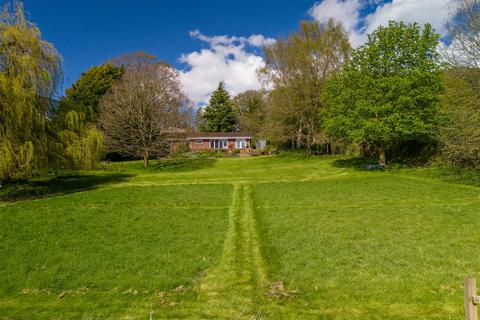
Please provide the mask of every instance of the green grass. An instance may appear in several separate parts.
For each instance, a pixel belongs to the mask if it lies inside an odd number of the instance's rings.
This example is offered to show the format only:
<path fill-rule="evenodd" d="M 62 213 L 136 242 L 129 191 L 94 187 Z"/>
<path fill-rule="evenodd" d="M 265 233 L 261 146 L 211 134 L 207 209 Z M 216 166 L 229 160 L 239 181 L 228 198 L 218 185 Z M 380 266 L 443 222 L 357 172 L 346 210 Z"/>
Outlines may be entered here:
<path fill-rule="evenodd" d="M 169 290 L 189 283 L 209 266 L 216 263 L 220 256 L 228 223 L 228 207 L 232 189 L 229 185 L 195 186 L 185 186 L 121 187 L 90 191 L 54 198 L 23 202 L 1 208 L 0 219 L 0 298 L 8 300 L 17 297 L 10 306 L 4 301 L 0 317 L 21 319 L 27 317 L 22 308 L 23 297 L 38 296 L 39 300 L 45 300 L 45 305 L 38 306 L 39 310 L 46 310 L 46 319 L 69 306 L 57 305 L 49 311 L 50 306 L 63 291 L 69 291 L 67 298 L 83 298 L 84 288 L 88 288 L 88 294 L 102 295 L 113 300 L 111 305 L 92 307 L 101 319 L 120 308 L 123 314 L 124 307 L 111 295 L 120 293 L 121 299 L 136 292 L 148 298 L 159 292 Z M 84 314 L 73 311 L 71 317 L 79 318 Z M 31 303 L 29 298 L 25 304 Z"/>
<path fill-rule="evenodd" d="M 476 254 L 472 244 L 480 241 L 479 190 L 475 188 L 448 185 L 446 183 L 386 175 L 368 177 L 358 177 L 333 181 L 301 183 L 283 183 L 274 185 L 257 185 L 255 203 L 263 229 L 261 233 L 264 246 L 265 258 L 275 262 L 270 265 L 270 278 L 276 281 L 283 281 L 291 288 L 299 288 L 298 300 L 309 305 L 309 309 L 297 308 L 303 318 L 314 315 L 330 319 L 462 319 L 462 278 L 467 275 L 480 275 L 480 255 Z"/>
<path fill-rule="evenodd" d="M 143 170 L 140 161 L 106 165 L 102 170 L 53 180 L 43 179 L 0 188 L 0 262 L 0 319 L 463 319 L 463 276 L 480 276 L 480 256 L 475 248 L 480 241 L 480 188 L 451 183 L 465 180 L 445 175 L 443 169 L 397 169 L 381 171 L 367 171 L 356 161 L 333 158 L 305 158 L 297 156 L 209 159 L 166 162 Z"/>

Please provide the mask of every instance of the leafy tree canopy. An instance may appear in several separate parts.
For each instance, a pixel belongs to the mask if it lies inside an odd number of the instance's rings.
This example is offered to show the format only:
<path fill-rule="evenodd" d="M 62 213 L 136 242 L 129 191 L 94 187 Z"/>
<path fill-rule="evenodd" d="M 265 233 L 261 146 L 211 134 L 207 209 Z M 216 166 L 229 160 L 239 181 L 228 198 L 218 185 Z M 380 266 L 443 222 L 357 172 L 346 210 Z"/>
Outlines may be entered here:
<path fill-rule="evenodd" d="M 73 109 L 84 113 L 86 122 L 96 122 L 100 112 L 99 104 L 100 100 L 106 93 L 110 89 L 113 84 L 121 78 L 124 72 L 124 68 L 120 66 L 117 66 L 110 62 L 98 66 L 92 67 L 81 75 L 77 82 L 73 84 L 71 88 L 67 89 L 66 96 L 62 101 L 62 108 L 69 110 Z"/>
<path fill-rule="evenodd" d="M 62 78 L 61 58 L 53 46 L 41 38 L 41 33 L 38 27 L 26 19 L 22 3 L 13 1 L 13 6 L 5 5 L 0 15 L 0 180 L 10 180 L 18 178 L 28 178 L 38 170 L 47 166 L 48 162 L 49 141 L 46 128 L 47 121 L 46 116 L 49 104 L 44 102 L 48 101 L 56 91 Z"/>
<path fill-rule="evenodd" d="M 261 135 L 265 125 L 266 115 L 267 93 L 263 90 L 256 91 L 254 90 L 248 90 L 234 97 L 233 101 L 237 118 L 237 128 L 241 131 L 250 132 L 256 136 Z"/>
<path fill-rule="evenodd" d="M 439 132 L 439 139 L 441 143 L 441 155 L 447 162 L 458 166 L 467 167 L 472 167 L 480 165 L 480 129 L 478 125 L 480 122 L 480 69 L 474 68 L 461 68 L 457 67 L 449 70 L 445 73 L 443 78 L 446 88 L 445 92 L 442 96 L 441 124 Z"/>
<path fill-rule="evenodd" d="M 346 65 L 344 71 L 329 81 L 324 97 L 329 104 L 326 128 L 329 134 L 357 143 L 368 142 L 375 145 L 379 151 L 381 165 L 385 163 L 385 149 L 400 141 L 421 139 L 435 134 L 437 113 L 439 109 L 439 95 L 442 91 L 441 70 L 437 50 L 439 37 L 428 23 L 422 28 L 417 24 L 408 24 L 390 21 L 388 27 L 379 27 L 373 34 L 369 35 L 367 43 L 353 52 L 352 58 Z"/>
<path fill-rule="evenodd" d="M 297 147 L 305 147 L 308 155 L 312 154 L 312 146 L 323 142 L 323 130 L 322 125 L 325 106 L 321 98 L 325 83 L 331 76 L 342 68 L 344 61 L 350 57 L 351 49 L 347 33 L 341 24 L 331 19 L 326 23 L 320 24 L 314 21 L 302 21 L 299 30 L 286 38 L 280 38 L 275 42 L 268 45 L 264 48 L 265 66 L 259 73 L 273 85 L 271 104 L 272 109 L 271 126 L 278 140 L 285 142 L 294 142 Z"/>

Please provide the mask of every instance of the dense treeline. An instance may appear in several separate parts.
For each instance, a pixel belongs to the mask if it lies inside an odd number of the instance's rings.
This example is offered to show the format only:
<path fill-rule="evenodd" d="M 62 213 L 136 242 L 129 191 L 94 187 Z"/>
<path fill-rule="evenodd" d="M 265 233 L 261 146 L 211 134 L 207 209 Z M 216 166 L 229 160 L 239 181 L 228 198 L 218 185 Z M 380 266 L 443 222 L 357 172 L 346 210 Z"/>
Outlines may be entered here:
<path fill-rule="evenodd" d="M 282 147 L 304 149 L 307 155 L 311 155 L 314 149 L 322 153 L 343 152 L 348 149 L 378 155 L 381 166 L 385 165 L 387 155 L 394 153 L 395 149 L 410 145 L 428 145 L 439 138 L 440 103 L 443 90 L 442 73 L 444 69 L 438 51 L 439 37 L 429 24 L 423 26 L 391 21 L 388 26 L 380 27 L 369 36 L 365 44 L 352 50 L 346 33 L 342 26 L 330 20 L 324 26 L 312 21 L 301 23 L 299 30 L 285 39 L 281 38 L 264 48 L 266 65 L 260 72 L 260 76 L 270 84 L 272 88 L 269 93 L 248 91 L 234 98 L 238 120 L 238 129 L 251 131 L 258 137 L 268 138 L 272 144 Z"/>
<path fill-rule="evenodd" d="M 251 91 L 243 93 L 234 98 L 238 120 L 238 129 L 252 131 L 255 136 L 269 139 L 270 143 L 278 147 L 304 149 L 307 154 L 312 154 L 312 149 L 322 153 L 341 152 L 354 152 L 361 155 L 377 156 L 381 165 L 392 160 L 406 160 L 427 161 L 433 159 L 441 159 L 451 164 L 467 167 L 479 166 L 480 158 L 480 132 L 477 125 L 480 115 L 479 96 L 480 72 L 477 65 L 480 60 L 479 31 L 480 9 L 474 0 L 453 0 L 451 4 L 452 21 L 448 26 L 452 43 L 447 51 L 439 52 L 439 36 L 428 23 L 424 26 L 391 21 L 388 26 L 382 26 L 369 35 L 365 44 L 351 51 L 344 29 L 332 21 L 320 26 L 315 22 L 302 22 L 299 31 L 293 33 L 286 39 L 281 38 L 264 49 L 266 64 L 260 75 L 264 80 L 268 80 L 272 88 L 268 93 Z"/>
<path fill-rule="evenodd" d="M 42 39 L 41 32 L 35 24 L 27 20 L 22 3 L 15 1 L 4 6 L 0 16 L 0 182 L 7 182 L 19 179 L 27 179 L 46 170 L 54 170 L 58 172 L 95 168 L 106 152 L 116 152 L 128 156 L 145 156 L 148 163 L 148 154 L 164 151 L 171 138 L 169 134 L 189 124 L 190 106 L 188 99 L 181 91 L 177 71 L 166 63 L 157 61 L 153 56 L 143 53 L 125 55 L 85 71 L 58 102 L 55 98 L 63 78 L 61 57 L 52 44 Z M 124 141 L 118 136 L 119 132 L 124 134 Z"/>
<path fill-rule="evenodd" d="M 392 21 L 374 31 L 362 46 L 352 49 L 345 28 L 331 19 L 323 25 L 313 21 L 300 22 L 299 30 L 264 46 L 264 67 L 258 71 L 258 76 L 268 89 L 246 91 L 232 98 L 221 82 L 211 97 L 210 104 L 196 113 L 194 128 L 204 131 L 251 131 L 255 138 L 267 139 L 273 147 L 305 150 L 305 154 L 351 152 L 363 155 L 377 156 L 381 165 L 399 158 L 413 157 L 425 160 L 435 157 L 454 165 L 473 168 L 480 164 L 480 131 L 477 125 L 480 119 L 480 84 L 479 8 L 474 0 L 452 0 L 452 21 L 448 26 L 452 43 L 448 52 L 439 52 L 439 36 L 428 23 L 423 26 Z M 129 157 L 142 157 L 146 166 L 150 157 L 168 154 L 172 141 L 182 139 L 181 133 L 193 128 L 192 104 L 182 91 L 177 70 L 143 51 L 125 55 L 89 69 L 67 91 L 58 103 L 54 100 L 62 80 L 62 58 L 53 45 L 42 39 L 39 27 L 26 19 L 22 4 L 16 1 L 5 6 L 0 16 L 0 182 L 28 178 L 46 169 L 63 170 L 93 169 L 108 151 Z"/>

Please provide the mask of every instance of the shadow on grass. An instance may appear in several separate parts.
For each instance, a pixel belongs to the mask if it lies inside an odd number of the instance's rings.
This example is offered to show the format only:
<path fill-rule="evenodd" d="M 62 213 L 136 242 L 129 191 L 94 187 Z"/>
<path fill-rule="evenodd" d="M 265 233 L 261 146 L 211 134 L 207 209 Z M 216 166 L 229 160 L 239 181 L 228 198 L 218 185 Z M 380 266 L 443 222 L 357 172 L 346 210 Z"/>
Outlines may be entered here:
<path fill-rule="evenodd" d="M 172 159 L 165 159 L 159 160 L 156 165 L 156 169 L 165 172 L 185 172 L 198 170 L 213 167 L 218 160 L 214 158 L 174 158 Z"/>
<path fill-rule="evenodd" d="M 133 175 L 125 174 L 109 174 L 107 175 L 84 175 L 58 176 L 50 179 L 32 180 L 21 181 L 5 185 L 0 188 L 0 201 L 14 201 L 36 199 L 59 195 L 67 194 L 94 189 L 102 185 L 117 183 L 124 181 Z"/>
<path fill-rule="evenodd" d="M 371 158 L 360 158 L 356 157 L 358 158 L 338 159 L 332 162 L 332 166 L 340 168 L 350 168 L 361 171 L 383 171 L 384 167 L 380 166 L 376 160 Z"/>

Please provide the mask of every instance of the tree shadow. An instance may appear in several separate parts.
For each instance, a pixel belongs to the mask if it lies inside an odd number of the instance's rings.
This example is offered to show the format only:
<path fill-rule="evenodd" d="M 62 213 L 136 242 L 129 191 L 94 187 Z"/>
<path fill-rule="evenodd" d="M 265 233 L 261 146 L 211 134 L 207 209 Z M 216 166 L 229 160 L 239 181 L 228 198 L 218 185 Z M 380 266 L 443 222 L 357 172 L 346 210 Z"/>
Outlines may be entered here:
<path fill-rule="evenodd" d="M 158 161 L 155 168 L 163 172 L 186 172 L 198 170 L 213 167 L 218 160 L 215 158 L 175 158 L 171 159 L 163 159 Z"/>
<path fill-rule="evenodd" d="M 119 174 L 93 175 L 81 175 L 59 176 L 50 179 L 30 180 L 19 181 L 5 185 L 0 188 L 0 201 L 12 202 L 22 200 L 36 199 L 67 194 L 95 189 L 103 185 L 112 184 L 122 182 L 133 175 L 129 174 Z"/>
<path fill-rule="evenodd" d="M 332 166 L 340 168 L 350 168 L 361 171 L 384 171 L 384 167 L 378 164 L 378 161 L 372 158 L 368 158 L 354 157 L 356 158 L 340 159 L 335 160 L 332 162 Z"/>

